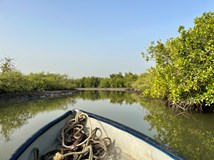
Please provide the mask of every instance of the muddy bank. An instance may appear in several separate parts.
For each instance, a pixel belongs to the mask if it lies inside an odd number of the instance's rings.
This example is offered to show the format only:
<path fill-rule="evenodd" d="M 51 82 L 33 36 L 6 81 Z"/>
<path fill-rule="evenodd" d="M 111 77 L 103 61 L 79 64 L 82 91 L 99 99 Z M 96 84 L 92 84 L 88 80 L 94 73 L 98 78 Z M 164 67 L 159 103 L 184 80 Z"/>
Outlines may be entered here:
<path fill-rule="evenodd" d="M 0 94 L 0 103 L 3 102 L 10 102 L 25 101 L 39 99 L 44 99 L 55 98 L 67 96 L 70 96 L 79 92 L 78 90 L 61 90 L 59 91 L 40 91 L 30 92 L 14 93 L 6 93 Z"/>

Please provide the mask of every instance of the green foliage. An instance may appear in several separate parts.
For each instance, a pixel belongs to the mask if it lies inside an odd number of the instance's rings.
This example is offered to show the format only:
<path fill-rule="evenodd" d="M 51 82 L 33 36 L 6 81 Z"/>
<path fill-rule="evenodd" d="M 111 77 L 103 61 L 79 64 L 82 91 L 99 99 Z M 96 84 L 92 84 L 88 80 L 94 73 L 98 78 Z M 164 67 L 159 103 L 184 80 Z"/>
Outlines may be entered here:
<path fill-rule="evenodd" d="M 126 73 L 125 72 L 124 79 L 125 79 L 124 82 L 125 80 L 124 85 L 128 88 L 132 87 L 133 81 L 134 83 L 137 79 L 138 77 L 139 76 L 130 72 Z"/>
<path fill-rule="evenodd" d="M 155 68 L 151 68 L 150 67 L 149 72 L 146 72 L 140 75 L 138 79 L 132 84 L 133 88 L 144 95 L 145 96 L 151 97 L 154 98 L 165 98 L 164 96 L 167 91 L 167 87 L 165 85 L 161 84 L 161 81 L 154 80 L 159 76 Z"/>
<path fill-rule="evenodd" d="M 73 89 L 74 87 L 74 83 L 72 79 L 69 79 L 67 75 L 56 74 L 46 73 L 32 73 L 28 75 L 25 75 L 20 72 L 17 71 L 14 66 L 11 58 L 3 58 L 0 67 L 1 71 L 0 76 L 0 93 L 9 93 L 20 92 L 37 91 L 52 90 Z"/>
<path fill-rule="evenodd" d="M 37 90 L 41 91 L 48 90 L 55 90 L 68 89 L 72 89 L 74 84 L 73 83 L 68 77 L 67 75 L 56 74 L 50 73 L 45 73 L 41 72 L 43 73 L 32 73 L 28 75 L 28 80 L 31 82 L 32 86 L 32 90 Z"/>
<path fill-rule="evenodd" d="M 74 87 L 74 82 L 65 75 L 56 74 L 46 73 L 32 73 L 28 75 L 25 75 L 20 72 L 7 72 L 9 73 L 0 74 L 0 93 L 6 93 L 21 92 L 36 91 L 55 90 L 60 90 L 73 89 Z"/>
<path fill-rule="evenodd" d="M 19 72 L 7 72 L 0 74 L 0 93 L 17 92 L 21 92 L 30 91 L 31 89 L 29 79 L 28 81 L 27 76 L 24 75 Z"/>
<path fill-rule="evenodd" d="M 214 12 L 207 12 L 209 13 L 204 13 L 201 17 L 197 17 L 194 22 L 195 26 L 187 30 L 182 26 L 178 29 L 180 35 L 177 37 L 168 39 L 165 43 L 160 42 L 162 41 L 157 41 L 157 43 L 152 42 L 151 46 L 148 47 L 147 54 L 142 54 L 147 60 L 152 59 L 156 61 L 156 67 L 152 69 L 146 74 L 140 77 L 136 84 L 133 85 L 142 91 L 143 94 L 148 96 L 160 98 L 166 98 L 171 101 L 175 104 L 181 103 L 191 105 L 206 106 L 204 105 L 210 106 L 214 104 Z M 143 82 L 142 86 L 138 85 Z"/>
<path fill-rule="evenodd" d="M 109 80 L 109 78 L 101 78 L 100 80 L 99 87 L 102 88 L 110 88 L 110 84 L 111 84 Z"/>
<path fill-rule="evenodd" d="M 91 77 L 85 77 L 78 79 L 71 79 L 66 75 L 57 74 L 51 73 L 43 73 L 45 72 L 37 73 L 31 73 L 27 75 L 22 74 L 22 73 L 17 71 L 14 66 L 13 63 L 13 59 L 9 58 L 4 58 L 0 66 L 1 71 L 0 74 L 0 93 L 6 93 L 23 92 L 34 91 L 57 90 L 62 90 L 78 88 L 121 88 L 125 87 L 130 88 L 132 83 L 137 79 L 138 75 L 131 73 L 126 73 L 123 77 L 122 73 L 115 74 L 111 74 L 109 78 Z"/>
<path fill-rule="evenodd" d="M 125 75 L 124 75 L 121 73 L 115 74 L 111 74 L 110 77 L 106 78 L 94 77 L 85 77 L 78 79 L 76 79 L 75 84 L 76 87 L 79 88 L 130 88 L 133 82 L 137 80 L 138 77 L 139 76 L 130 72 L 129 73 L 125 73 Z"/>
<path fill-rule="evenodd" d="M 84 77 L 80 79 L 77 79 L 76 82 L 76 87 L 83 88 L 93 88 L 98 87 L 98 86 L 100 82 L 100 78 L 92 76 L 93 77 Z"/>
<path fill-rule="evenodd" d="M 121 88 L 125 87 L 125 86 L 124 82 L 125 84 L 124 78 L 122 74 L 123 73 L 119 73 L 117 74 L 111 74 L 110 77 L 110 86 L 113 88 Z"/>

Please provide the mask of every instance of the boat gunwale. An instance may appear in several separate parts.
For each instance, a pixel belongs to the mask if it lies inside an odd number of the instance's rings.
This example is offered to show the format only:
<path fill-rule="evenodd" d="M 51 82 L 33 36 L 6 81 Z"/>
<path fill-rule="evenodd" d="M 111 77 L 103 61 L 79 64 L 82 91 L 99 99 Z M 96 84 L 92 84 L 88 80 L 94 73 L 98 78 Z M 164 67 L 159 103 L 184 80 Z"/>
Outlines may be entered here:
<path fill-rule="evenodd" d="M 179 160 L 188 160 L 184 156 L 175 151 L 169 147 L 165 145 L 160 143 L 146 135 L 129 127 L 122 124 L 109 119 L 86 111 L 80 110 L 81 111 L 89 115 L 89 117 L 90 117 L 108 124 L 114 127 L 126 132 L 139 139 L 147 143 L 152 146 L 171 157 L 171 158 Z M 10 160 L 17 160 L 28 147 L 39 137 L 56 124 L 75 112 L 80 111 L 73 109 L 75 110 L 70 110 L 65 113 L 47 124 L 41 128 L 36 132 L 21 145 L 20 146 L 11 156 Z"/>

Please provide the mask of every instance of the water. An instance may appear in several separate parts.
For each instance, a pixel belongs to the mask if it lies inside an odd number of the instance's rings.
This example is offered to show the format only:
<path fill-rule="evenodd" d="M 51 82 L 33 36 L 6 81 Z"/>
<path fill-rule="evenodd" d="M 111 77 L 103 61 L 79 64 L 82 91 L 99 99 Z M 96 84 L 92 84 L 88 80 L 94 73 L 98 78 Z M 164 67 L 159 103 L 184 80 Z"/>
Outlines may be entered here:
<path fill-rule="evenodd" d="M 70 97 L 45 100 L 37 100 L 26 102 L 19 102 L 15 103 L 9 102 L 0 102 L 0 160 L 7 160 L 15 150 L 27 139 L 41 127 L 70 109 L 79 109 L 94 113 L 114 120 L 137 130 L 153 138 L 161 143 L 171 147 L 178 152 L 190 159 L 210 160 L 214 160 L 214 114 L 183 113 L 171 110 L 170 108 L 165 107 L 163 102 L 159 100 L 144 99 L 138 95 L 122 92 L 94 92 L 86 91 L 88 92 L 83 92 Z"/>

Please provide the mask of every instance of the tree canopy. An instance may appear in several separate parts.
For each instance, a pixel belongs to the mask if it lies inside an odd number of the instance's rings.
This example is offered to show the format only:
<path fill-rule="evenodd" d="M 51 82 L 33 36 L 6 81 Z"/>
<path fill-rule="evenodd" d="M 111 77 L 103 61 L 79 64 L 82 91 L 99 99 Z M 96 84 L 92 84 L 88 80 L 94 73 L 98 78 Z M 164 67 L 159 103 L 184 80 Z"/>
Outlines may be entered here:
<path fill-rule="evenodd" d="M 13 59 L 9 57 L 5 57 L 1 60 L 0 69 L 2 74 L 15 71 L 16 70 L 13 63 Z"/>
<path fill-rule="evenodd" d="M 144 58 L 148 60 L 155 60 L 156 64 L 155 68 L 150 69 L 147 73 L 143 74 L 136 82 L 134 85 L 137 89 L 141 90 L 144 95 L 157 98 L 165 98 L 170 101 L 173 105 L 177 105 L 185 109 L 189 108 L 191 106 L 196 106 L 200 108 L 203 106 L 210 106 L 214 104 L 214 12 L 204 13 L 201 17 L 196 17 L 194 23 L 195 24 L 193 28 L 185 29 L 185 27 L 181 26 L 178 28 L 179 36 L 174 38 L 169 39 L 164 43 L 160 40 L 155 43 L 153 41 L 148 48 L 146 53 L 142 53 Z"/>
<path fill-rule="evenodd" d="M 110 74 L 110 76 L 108 77 L 103 78 L 101 77 L 93 77 L 95 76 L 89 77 L 83 77 L 79 79 L 76 79 L 75 84 L 77 89 L 78 88 L 130 88 L 133 83 L 137 80 L 138 76 L 137 74 L 134 74 L 130 72 L 123 74 L 120 72 L 118 73 Z"/>

